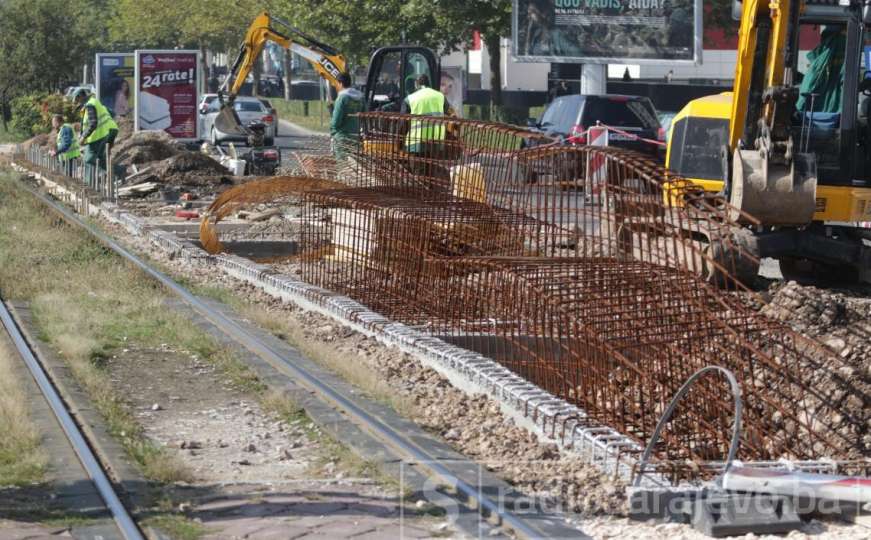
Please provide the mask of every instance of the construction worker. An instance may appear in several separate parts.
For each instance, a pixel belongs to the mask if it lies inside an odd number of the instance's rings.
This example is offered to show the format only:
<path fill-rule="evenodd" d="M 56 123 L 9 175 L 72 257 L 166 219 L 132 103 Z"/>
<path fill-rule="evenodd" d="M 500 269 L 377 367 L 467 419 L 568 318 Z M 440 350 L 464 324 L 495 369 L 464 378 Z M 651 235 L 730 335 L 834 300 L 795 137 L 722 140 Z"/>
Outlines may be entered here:
<path fill-rule="evenodd" d="M 450 105 L 444 94 L 430 87 L 429 75 L 423 74 L 416 77 L 416 91 L 408 96 L 403 103 L 401 112 L 414 115 L 435 116 L 444 116 L 450 114 Z M 406 137 L 406 150 L 415 153 L 422 153 L 427 143 L 439 143 L 445 139 L 445 124 L 423 121 L 411 121 L 409 132 Z"/>
<path fill-rule="evenodd" d="M 77 159 L 81 156 L 80 148 L 72 125 L 65 123 L 62 114 L 54 114 L 52 117 L 52 127 L 57 132 L 55 148 L 50 152 L 52 156 L 57 156 L 60 162 L 64 164 L 64 169 L 67 176 L 72 176 L 72 171 L 73 161 Z"/>
<path fill-rule="evenodd" d="M 332 149 L 336 159 L 343 159 L 347 156 L 349 151 L 359 138 L 359 122 L 355 114 L 363 111 L 363 94 L 352 86 L 351 76 L 347 73 L 341 73 L 338 79 L 342 88 L 336 99 L 332 115 L 330 127 Z"/>
<path fill-rule="evenodd" d="M 113 144 L 118 132 L 118 127 L 108 110 L 95 96 L 89 96 L 87 90 L 81 89 L 73 96 L 78 110 L 82 108 L 82 131 L 79 142 L 84 149 L 84 156 L 83 160 L 86 165 L 97 166 L 105 171 L 108 150 L 107 146 Z"/>

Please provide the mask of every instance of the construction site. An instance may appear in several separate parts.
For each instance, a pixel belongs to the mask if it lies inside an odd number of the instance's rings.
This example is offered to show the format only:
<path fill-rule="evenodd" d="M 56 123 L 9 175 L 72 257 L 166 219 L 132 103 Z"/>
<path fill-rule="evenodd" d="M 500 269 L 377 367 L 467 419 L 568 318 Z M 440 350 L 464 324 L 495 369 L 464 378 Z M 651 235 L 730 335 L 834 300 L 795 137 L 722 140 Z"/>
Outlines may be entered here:
<path fill-rule="evenodd" d="M 160 133 L 121 134 L 114 156 L 133 170 L 110 202 L 96 190 L 61 177 L 38 144 L 24 145 L 15 159 L 75 208 L 115 223 L 111 228 L 131 247 L 164 262 L 198 284 L 224 283 L 278 314 L 289 301 L 316 311 L 299 314 L 314 338 L 345 350 L 361 339 L 375 347 L 362 364 L 419 405 L 410 418 L 447 439 L 449 445 L 491 467 L 520 490 L 544 491 L 561 502 L 561 510 L 580 515 L 632 515 L 631 483 L 646 493 L 677 489 L 700 489 L 740 462 L 742 467 L 820 474 L 867 478 L 869 462 L 869 338 L 871 301 L 865 289 L 807 285 L 759 276 L 749 284 L 739 276 L 750 255 L 730 204 L 666 173 L 660 164 L 616 148 L 554 146 L 535 134 L 503 125 L 453 119 L 412 120 L 447 130 L 446 140 L 413 155 L 402 149 L 409 115 L 364 112 L 359 119 L 368 137 L 337 161 L 325 138 L 311 137 L 284 161 L 285 176 L 243 179 L 229 175 L 214 157 L 185 148 Z M 700 377 L 671 410 L 668 405 L 691 375 L 709 366 L 723 368 Z M 419 384 L 449 383 L 450 400 Z M 645 530 L 643 525 L 625 525 L 625 535 Z M 526 459 L 548 465 L 517 469 Z M 853 525 L 847 537 L 864 534 Z"/>

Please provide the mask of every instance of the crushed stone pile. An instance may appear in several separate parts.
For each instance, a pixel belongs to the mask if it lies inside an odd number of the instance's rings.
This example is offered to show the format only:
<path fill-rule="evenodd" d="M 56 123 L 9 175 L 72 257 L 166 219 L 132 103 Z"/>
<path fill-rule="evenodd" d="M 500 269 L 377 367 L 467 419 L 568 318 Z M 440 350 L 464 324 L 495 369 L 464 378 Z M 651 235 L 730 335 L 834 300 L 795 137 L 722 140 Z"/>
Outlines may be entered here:
<path fill-rule="evenodd" d="M 834 411 L 829 412 L 820 407 L 816 421 L 835 426 L 841 424 L 844 414 L 865 420 L 866 427 L 871 423 L 871 290 L 831 290 L 789 282 L 774 282 L 764 295 L 768 300 L 767 304 L 761 307 L 761 312 L 788 325 L 799 333 L 828 347 L 837 356 L 826 360 L 825 369 L 816 370 L 814 386 L 833 398 Z M 871 430 L 866 428 L 863 433 L 851 433 L 850 437 L 857 441 L 860 448 L 871 449 Z M 842 391 L 833 391 L 836 380 L 847 381 L 853 391 L 841 396 Z M 802 396 L 796 396 L 797 400 L 806 399 Z"/>

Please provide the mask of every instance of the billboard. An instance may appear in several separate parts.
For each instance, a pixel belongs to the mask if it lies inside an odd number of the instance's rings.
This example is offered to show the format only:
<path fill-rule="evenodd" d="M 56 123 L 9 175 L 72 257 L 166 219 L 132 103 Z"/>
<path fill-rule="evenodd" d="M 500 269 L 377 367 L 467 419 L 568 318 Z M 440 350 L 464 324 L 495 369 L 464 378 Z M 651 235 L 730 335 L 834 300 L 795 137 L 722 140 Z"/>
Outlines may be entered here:
<path fill-rule="evenodd" d="M 103 105 L 107 107 L 115 117 L 126 117 L 135 109 L 135 77 L 134 54 L 130 53 L 113 54 L 109 53 L 101 53 L 96 55 L 96 63 L 95 84 L 97 97 Z"/>
<path fill-rule="evenodd" d="M 201 76 L 199 52 L 190 50 L 136 50 L 135 55 L 135 77 L 136 99 L 135 130 L 164 130 L 177 139 L 188 140 L 195 140 L 199 138 L 197 109 Z"/>
<path fill-rule="evenodd" d="M 601 64 L 613 63 L 652 64 L 696 64 L 701 62 L 702 40 L 702 0 L 514 0 L 513 15 L 513 53 L 518 61 Z"/>

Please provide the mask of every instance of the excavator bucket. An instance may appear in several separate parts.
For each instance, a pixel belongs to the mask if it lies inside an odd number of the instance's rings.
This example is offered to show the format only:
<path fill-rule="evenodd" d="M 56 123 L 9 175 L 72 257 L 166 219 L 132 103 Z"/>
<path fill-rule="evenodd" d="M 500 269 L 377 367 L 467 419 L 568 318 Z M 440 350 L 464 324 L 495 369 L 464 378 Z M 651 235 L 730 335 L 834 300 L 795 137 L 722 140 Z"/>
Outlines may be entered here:
<path fill-rule="evenodd" d="M 790 165 L 771 164 L 765 154 L 756 150 L 744 150 L 736 149 L 733 161 L 733 171 L 730 195 L 730 204 L 737 210 L 734 219 L 742 221 L 747 219 L 738 210 L 750 215 L 766 225 L 803 225 L 811 223 L 816 206 L 817 169 L 815 155 L 805 153 L 795 154 Z"/>
<path fill-rule="evenodd" d="M 225 135 L 232 136 L 239 136 L 244 137 L 248 135 L 248 131 L 242 123 L 238 116 L 232 103 L 221 100 L 221 107 L 214 122 L 215 129 Z"/>

